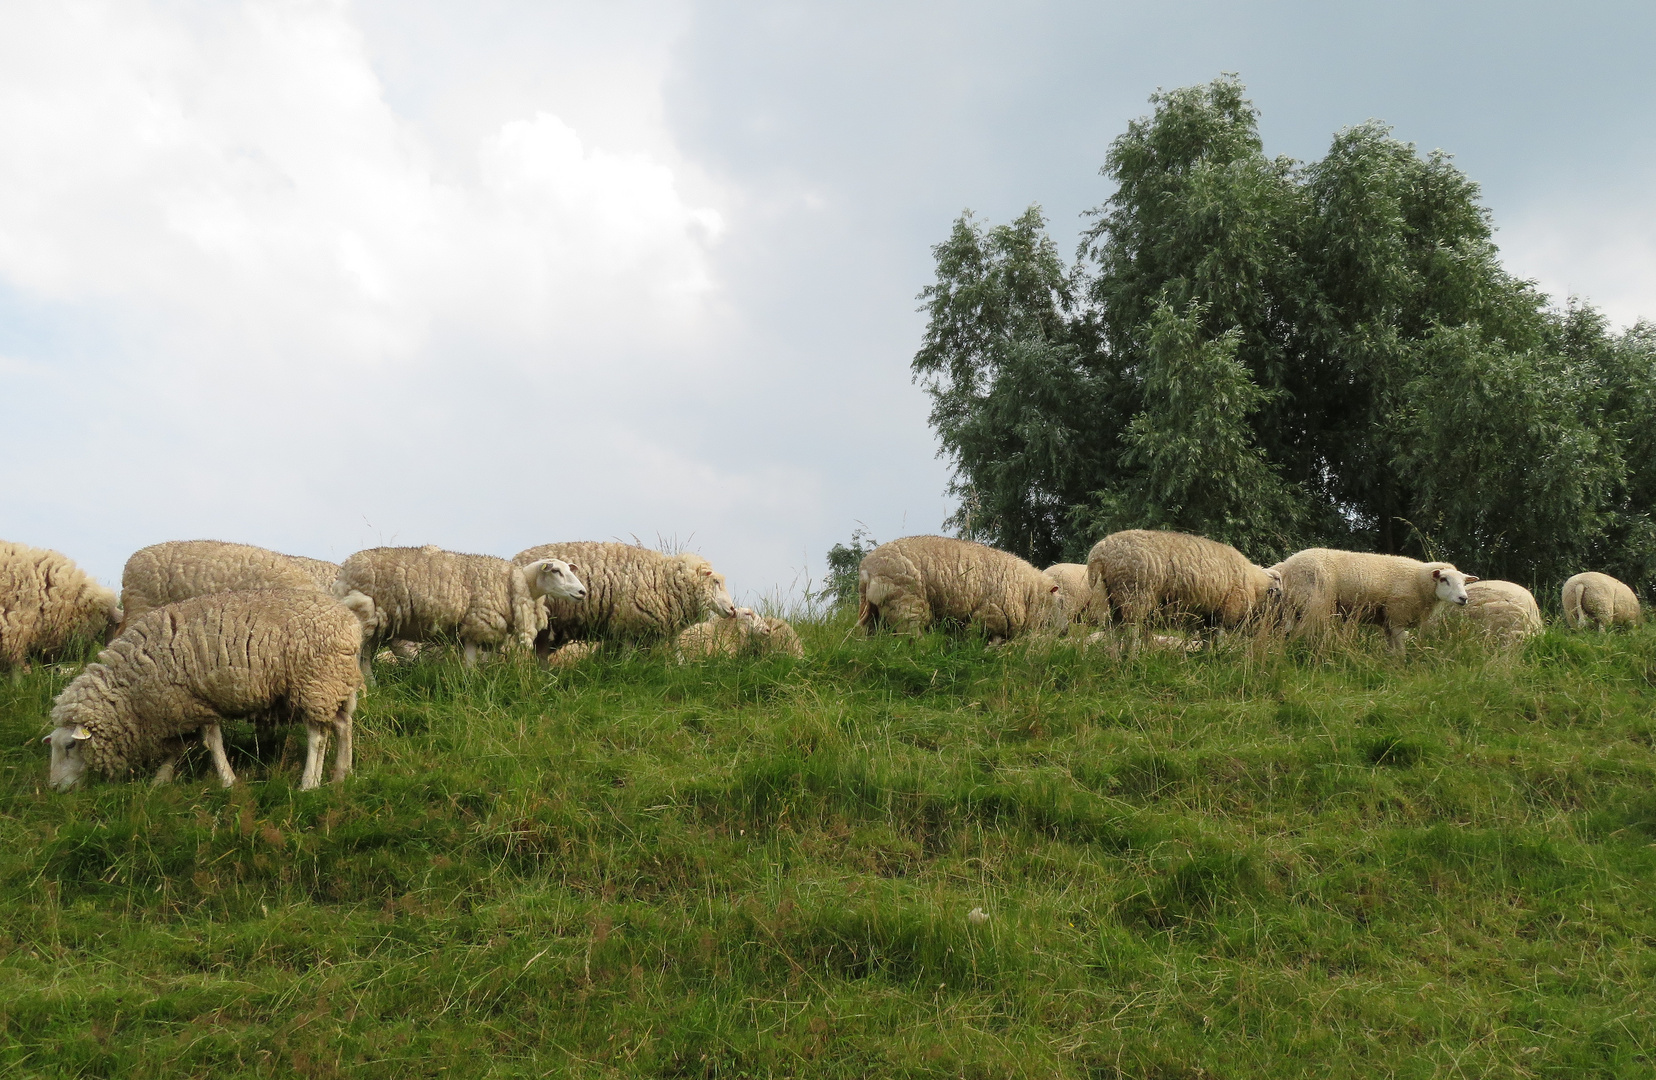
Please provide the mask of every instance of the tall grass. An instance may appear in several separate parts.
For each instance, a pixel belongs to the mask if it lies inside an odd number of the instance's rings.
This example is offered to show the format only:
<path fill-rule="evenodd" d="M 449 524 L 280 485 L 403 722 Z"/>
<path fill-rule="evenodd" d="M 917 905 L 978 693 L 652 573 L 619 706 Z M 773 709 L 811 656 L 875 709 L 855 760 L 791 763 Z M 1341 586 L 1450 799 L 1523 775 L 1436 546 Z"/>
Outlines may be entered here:
<path fill-rule="evenodd" d="M 1552 630 L 1517 650 L 1498 651 L 1456 626 L 1439 627 L 1399 659 L 1370 631 L 1308 645 L 1232 635 L 1196 652 L 859 637 L 843 612 L 800 625 L 808 657 L 677 664 L 668 650 L 613 650 L 564 672 L 504 658 L 466 672 L 450 654 L 381 669 L 359 712 L 358 771 L 344 786 L 298 791 L 303 735 L 229 732 L 241 785 L 222 792 L 198 759 L 171 788 L 108 782 L 62 797 L 44 789 L 43 718 L 72 669 L 41 669 L 0 686 L 0 1071 L 20 1076 L 936 1076 L 940 1077 L 1635 1076 L 1652 1073 L 1656 921 L 1656 630 L 1595 636 Z"/>

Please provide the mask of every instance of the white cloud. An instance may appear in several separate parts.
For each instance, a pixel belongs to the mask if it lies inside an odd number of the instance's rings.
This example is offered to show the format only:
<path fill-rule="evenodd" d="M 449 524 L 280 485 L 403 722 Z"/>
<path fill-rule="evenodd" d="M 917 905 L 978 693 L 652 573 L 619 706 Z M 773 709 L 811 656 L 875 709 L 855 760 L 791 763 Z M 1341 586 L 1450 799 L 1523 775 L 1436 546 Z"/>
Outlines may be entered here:
<path fill-rule="evenodd" d="M 1648 186 L 1642 190 L 1596 191 L 1574 189 L 1502 216 L 1498 240 L 1506 267 L 1517 275 L 1534 280 L 1559 303 L 1575 295 L 1599 308 L 1618 326 L 1626 327 L 1641 319 L 1656 321 L 1656 211 L 1649 205 Z"/>
<path fill-rule="evenodd" d="M 473 185 L 441 175 L 419 133 L 389 108 L 344 6 L 328 3 L 266 3 L 188 13 L 133 4 L 46 4 L 14 10 L 0 55 L 0 124 L 9 151 L 0 161 L 0 278 L 43 299 L 113 301 L 152 326 L 184 329 L 201 349 L 244 349 L 253 340 L 285 367 L 298 357 L 370 364 L 409 358 L 424 346 L 437 323 L 552 338 L 575 322 L 615 317 L 630 334 L 669 333 L 713 287 L 706 250 L 720 228 L 717 212 L 685 203 L 666 164 L 638 154 L 606 154 L 545 109 L 480 134 Z"/>

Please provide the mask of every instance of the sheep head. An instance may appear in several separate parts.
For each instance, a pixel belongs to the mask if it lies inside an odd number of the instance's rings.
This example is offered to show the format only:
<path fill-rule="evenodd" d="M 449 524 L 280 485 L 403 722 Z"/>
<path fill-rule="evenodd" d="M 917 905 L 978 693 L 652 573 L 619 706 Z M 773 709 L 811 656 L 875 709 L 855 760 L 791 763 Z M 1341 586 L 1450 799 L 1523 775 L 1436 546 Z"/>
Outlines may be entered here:
<path fill-rule="evenodd" d="M 586 599 L 589 591 L 579 577 L 577 565 L 554 558 L 545 558 L 529 564 L 522 569 L 530 585 L 532 594 L 537 597 L 546 596 L 577 601 Z"/>
<path fill-rule="evenodd" d="M 1437 600 L 1463 606 L 1469 601 L 1465 586 L 1480 580 L 1475 576 L 1467 575 L 1448 564 L 1440 564 L 1432 566 L 1431 575 L 1434 583 Z"/>
<path fill-rule="evenodd" d="M 83 752 L 83 744 L 92 737 L 91 732 L 80 724 L 66 724 L 58 727 L 42 740 L 51 746 L 48 785 L 58 792 L 67 792 L 84 782 L 87 765 Z"/>

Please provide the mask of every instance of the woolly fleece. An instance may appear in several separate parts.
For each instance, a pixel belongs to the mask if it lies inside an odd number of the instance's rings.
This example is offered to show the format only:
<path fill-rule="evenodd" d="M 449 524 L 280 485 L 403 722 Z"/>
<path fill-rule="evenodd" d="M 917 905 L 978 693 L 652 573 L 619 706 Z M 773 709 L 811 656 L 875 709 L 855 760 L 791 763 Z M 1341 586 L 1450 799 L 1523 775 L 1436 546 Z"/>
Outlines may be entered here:
<path fill-rule="evenodd" d="M 1296 553 L 1282 563 L 1282 591 L 1288 629 L 1292 632 L 1316 632 L 1336 614 L 1384 626 L 1395 649 L 1402 650 L 1404 633 L 1422 625 L 1443 602 L 1466 604 L 1466 585 L 1479 580 L 1444 562 L 1425 563 L 1407 557 L 1316 548 Z"/>
<path fill-rule="evenodd" d="M 342 717 L 347 725 L 362 678 L 357 662 L 362 630 L 356 615 L 324 592 L 307 589 L 233 592 L 187 599 L 132 620 L 123 632 L 59 694 L 50 715 L 55 728 L 83 727 L 91 737 L 77 741 L 86 766 L 111 778 L 162 756 L 167 741 L 229 718 L 330 725 Z M 341 752 L 348 750 L 348 735 L 341 734 Z"/>
<path fill-rule="evenodd" d="M 1264 606 L 1277 582 L 1272 573 L 1252 563 L 1241 552 L 1227 544 L 1179 532 L 1152 530 L 1128 530 L 1114 533 L 1095 544 L 1088 555 L 1088 578 L 1094 592 L 1100 594 L 1125 624 L 1140 625 L 1154 613 L 1191 616 L 1226 627 L 1237 627 Z"/>
<path fill-rule="evenodd" d="M 722 576 L 702 556 L 691 553 L 669 555 L 636 545 L 607 542 L 578 541 L 543 544 L 518 553 L 512 561 L 521 567 L 548 557 L 570 562 L 587 586 L 587 600 L 578 603 L 548 596 L 547 635 L 538 645 L 544 652 L 569 641 L 614 639 L 640 641 L 671 639 L 713 610 L 728 617 L 735 607 Z"/>
<path fill-rule="evenodd" d="M 127 560 L 122 577 L 122 606 L 128 623 L 147 612 L 177 601 L 220 592 L 271 589 L 330 589 L 340 569 L 336 564 L 277 552 L 257 546 L 209 540 L 163 542 L 141 549 Z"/>
<path fill-rule="evenodd" d="M 1585 572 L 1569 578 L 1561 589 L 1565 620 L 1570 627 L 1580 629 L 1592 625 L 1602 630 L 1617 624 L 1636 625 L 1641 617 L 1639 600 L 1631 588 L 1621 581 L 1603 573 Z"/>
<path fill-rule="evenodd" d="M 1009 638 L 1025 632 L 1059 630 L 1065 622 L 1061 585 L 1052 577 L 1017 556 L 975 542 L 940 536 L 916 536 L 883 543 L 863 558 L 859 570 L 859 625 L 870 633 L 882 622 L 898 633 L 918 634 L 937 621 L 949 621 L 980 626 L 993 638 Z"/>
<path fill-rule="evenodd" d="M 52 661 L 77 637 L 107 643 L 122 614 L 114 592 L 88 577 L 72 560 L 58 552 L 0 540 L 0 668 L 19 668 L 31 657 Z"/>

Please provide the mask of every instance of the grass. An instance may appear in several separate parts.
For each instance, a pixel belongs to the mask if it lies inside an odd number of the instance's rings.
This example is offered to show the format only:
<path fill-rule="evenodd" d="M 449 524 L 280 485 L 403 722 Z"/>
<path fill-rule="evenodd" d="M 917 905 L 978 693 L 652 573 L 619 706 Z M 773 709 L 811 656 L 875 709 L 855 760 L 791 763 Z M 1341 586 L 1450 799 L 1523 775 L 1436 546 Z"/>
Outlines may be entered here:
<path fill-rule="evenodd" d="M 558 673 L 503 659 L 467 673 L 450 657 L 385 668 L 359 710 L 358 772 L 343 786 L 298 792 L 303 736 L 230 732 L 242 785 L 221 792 L 195 753 L 178 784 L 102 783 L 63 797 L 45 790 L 44 717 L 73 669 L 41 669 L 0 684 L 0 1074 L 24 1076 L 429 1076 L 1236 1077 L 1639 1076 L 1656 1074 L 1656 715 L 1656 629 L 1605 636 L 1550 631 L 1509 654 L 1446 629 L 1397 660 L 1369 633 L 1316 649 L 1235 639 L 1195 655 L 856 637 L 843 617 L 800 626 L 808 657 L 676 665 L 664 651 L 617 652 Z"/>

